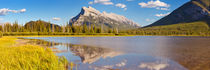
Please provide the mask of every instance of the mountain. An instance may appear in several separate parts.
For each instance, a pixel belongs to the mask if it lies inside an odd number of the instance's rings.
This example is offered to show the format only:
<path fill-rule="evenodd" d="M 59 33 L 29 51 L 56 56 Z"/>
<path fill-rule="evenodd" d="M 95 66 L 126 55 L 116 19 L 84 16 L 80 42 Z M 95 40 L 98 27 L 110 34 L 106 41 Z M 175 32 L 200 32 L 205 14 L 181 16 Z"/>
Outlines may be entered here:
<path fill-rule="evenodd" d="M 80 13 L 76 16 L 71 19 L 69 24 L 71 25 L 75 24 L 74 25 L 80 26 L 84 24 L 89 25 L 94 24 L 98 27 L 101 27 L 103 25 L 104 28 L 112 28 L 125 29 L 138 28 L 139 26 L 138 24 L 130 20 L 123 16 L 112 13 L 102 12 L 102 13 L 99 11 L 89 6 L 90 7 L 83 7 Z"/>
<path fill-rule="evenodd" d="M 188 23 L 200 21 L 206 22 L 209 26 L 210 24 L 210 0 L 190 0 L 192 1 L 188 2 L 182 6 L 172 12 L 172 13 L 165 17 L 159 20 L 148 26 L 145 27 L 148 27 L 155 26 L 168 25 L 182 23 Z"/>

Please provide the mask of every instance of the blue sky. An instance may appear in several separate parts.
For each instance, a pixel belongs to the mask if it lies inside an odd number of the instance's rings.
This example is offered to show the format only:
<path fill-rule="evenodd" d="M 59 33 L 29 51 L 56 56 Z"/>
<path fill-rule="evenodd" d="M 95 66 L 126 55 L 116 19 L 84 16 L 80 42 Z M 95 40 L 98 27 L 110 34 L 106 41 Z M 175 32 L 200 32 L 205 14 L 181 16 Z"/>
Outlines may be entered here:
<path fill-rule="evenodd" d="M 114 13 L 125 16 L 130 19 L 136 22 L 140 25 L 144 25 L 142 26 L 148 25 L 157 20 L 165 16 L 174 10 L 190 0 L 0 0 L 0 23 L 18 21 L 20 25 L 21 24 L 24 24 L 32 20 L 36 20 L 41 19 L 47 21 L 49 21 L 53 23 L 61 25 L 69 21 L 72 17 L 77 15 L 80 11 L 83 6 L 87 6 L 85 7 L 91 6 L 102 12 L 105 11 L 110 13 Z"/>

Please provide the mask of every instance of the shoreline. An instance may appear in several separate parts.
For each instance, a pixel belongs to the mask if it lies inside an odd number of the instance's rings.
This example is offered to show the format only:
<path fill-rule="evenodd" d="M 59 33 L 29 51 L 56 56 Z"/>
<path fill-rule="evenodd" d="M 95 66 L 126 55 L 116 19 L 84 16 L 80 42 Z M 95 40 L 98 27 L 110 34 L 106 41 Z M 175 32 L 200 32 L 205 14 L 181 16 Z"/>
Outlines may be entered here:
<path fill-rule="evenodd" d="M 163 36 L 170 37 L 210 37 L 210 36 L 206 36 L 194 35 L 30 35 L 32 36 L 28 35 L 30 36 L 2 36 L 5 37 L 17 37 L 15 38 L 20 37 L 127 37 L 140 36 L 154 36 L 165 37 Z"/>
<path fill-rule="evenodd" d="M 174 34 L 168 35 L 160 35 L 162 34 L 158 35 L 159 34 L 154 35 L 146 34 L 134 34 L 120 33 L 115 34 L 113 33 L 95 33 L 91 34 L 81 33 L 49 33 L 35 32 L 30 33 L 20 32 L 10 32 L 12 33 L 8 32 L 10 33 L 3 33 L 3 36 L 8 36 L 23 37 L 111 37 L 109 36 L 114 37 L 120 36 L 118 37 L 129 36 L 191 36 L 196 37 L 194 36 L 203 37 L 210 37 L 210 35 L 195 35 L 197 34 L 193 35 L 187 35 L 183 34 L 173 35 Z"/>

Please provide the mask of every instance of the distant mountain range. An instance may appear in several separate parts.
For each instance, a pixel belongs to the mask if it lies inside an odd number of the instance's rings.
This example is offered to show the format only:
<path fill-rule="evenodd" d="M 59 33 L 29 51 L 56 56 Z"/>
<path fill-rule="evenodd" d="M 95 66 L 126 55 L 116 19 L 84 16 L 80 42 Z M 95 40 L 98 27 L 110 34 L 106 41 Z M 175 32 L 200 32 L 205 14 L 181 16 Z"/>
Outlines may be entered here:
<path fill-rule="evenodd" d="M 83 7 L 80 13 L 76 16 L 71 19 L 69 24 L 71 25 L 75 25 L 80 26 L 84 24 L 89 25 L 94 24 L 98 27 L 104 26 L 103 27 L 105 28 L 103 29 L 111 28 L 126 29 L 140 28 L 139 27 L 139 25 L 131 20 L 130 20 L 123 16 L 112 13 L 102 12 L 104 13 L 102 13 L 94 8 L 93 8 L 89 6 L 90 7 Z"/>
<path fill-rule="evenodd" d="M 210 0 L 190 0 L 192 1 L 188 2 L 182 6 L 175 10 L 170 14 L 167 16 L 157 21 L 150 25 L 146 26 L 147 27 L 156 26 L 169 25 L 173 24 L 186 23 L 191 23 L 195 22 L 200 21 L 207 23 L 209 26 L 210 24 Z"/>

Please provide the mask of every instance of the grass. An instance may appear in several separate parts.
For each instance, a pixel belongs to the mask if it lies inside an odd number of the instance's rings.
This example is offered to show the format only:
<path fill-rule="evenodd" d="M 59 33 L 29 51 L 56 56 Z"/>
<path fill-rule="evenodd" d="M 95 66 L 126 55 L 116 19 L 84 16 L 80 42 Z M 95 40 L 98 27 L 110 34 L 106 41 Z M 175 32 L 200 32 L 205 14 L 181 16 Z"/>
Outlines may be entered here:
<path fill-rule="evenodd" d="M 106 36 L 113 35 L 111 36 L 116 35 L 114 36 L 122 35 L 126 35 L 128 34 L 120 33 L 117 34 L 113 33 L 73 33 L 59 32 L 52 32 L 54 33 L 50 32 L 3 32 L 3 35 L 6 36 L 44 36 L 42 35 L 47 36 L 67 36 L 82 35 L 101 35 Z"/>
<path fill-rule="evenodd" d="M 14 46 L 16 42 L 16 38 L 14 37 L 2 37 L 4 38 L 0 38 L 0 70 L 65 70 L 67 65 L 67 61 L 64 57 L 60 58 L 54 55 L 54 53 L 50 50 L 52 49 L 47 48 L 43 48 L 39 46 L 29 45 L 21 46 L 17 46 L 19 47 Z"/>

